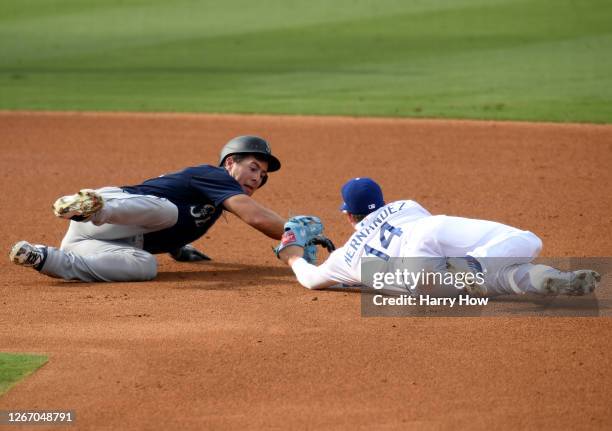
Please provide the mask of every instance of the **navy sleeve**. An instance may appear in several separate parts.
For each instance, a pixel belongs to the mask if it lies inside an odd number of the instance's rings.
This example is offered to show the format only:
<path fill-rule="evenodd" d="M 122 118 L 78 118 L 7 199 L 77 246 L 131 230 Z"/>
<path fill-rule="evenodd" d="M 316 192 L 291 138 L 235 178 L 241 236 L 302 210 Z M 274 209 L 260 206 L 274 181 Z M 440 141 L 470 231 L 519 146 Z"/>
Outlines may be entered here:
<path fill-rule="evenodd" d="M 213 202 L 216 207 L 220 206 L 225 200 L 232 196 L 245 193 L 239 183 L 224 170 L 218 169 L 208 169 L 204 173 L 193 176 L 190 181 L 190 186 L 197 190 L 202 194 L 209 198 Z"/>

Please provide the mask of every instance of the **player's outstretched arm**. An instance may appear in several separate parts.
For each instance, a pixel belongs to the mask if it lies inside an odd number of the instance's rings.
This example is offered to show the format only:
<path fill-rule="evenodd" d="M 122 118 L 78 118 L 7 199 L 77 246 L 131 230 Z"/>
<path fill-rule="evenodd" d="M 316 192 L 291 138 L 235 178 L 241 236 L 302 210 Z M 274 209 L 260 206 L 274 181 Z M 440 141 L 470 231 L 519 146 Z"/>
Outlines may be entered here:
<path fill-rule="evenodd" d="M 304 249 L 298 246 L 290 246 L 281 250 L 278 255 L 278 258 L 290 266 L 295 274 L 298 281 L 301 285 L 309 289 L 323 289 L 338 284 L 337 282 L 331 280 L 321 273 L 320 268 L 307 262 L 303 257 Z"/>
<path fill-rule="evenodd" d="M 277 240 L 281 239 L 284 229 L 284 220 L 276 213 L 260 204 L 245 194 L 238 194 L 230 197 L 223 202 L 224 208 L 237 216 L 246 223 L 270 237 Z"/>

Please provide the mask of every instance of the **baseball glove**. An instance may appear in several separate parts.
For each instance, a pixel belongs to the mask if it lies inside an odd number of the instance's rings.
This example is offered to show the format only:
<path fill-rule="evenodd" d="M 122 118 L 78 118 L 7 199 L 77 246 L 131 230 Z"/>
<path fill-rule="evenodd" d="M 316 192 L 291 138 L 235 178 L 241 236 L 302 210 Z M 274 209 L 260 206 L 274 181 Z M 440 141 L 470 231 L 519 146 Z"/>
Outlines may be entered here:
<path fill-rule="evenodd" d="M 298 246 L 304 248 L 304 253 L 303 258 L 308 262 L 315 265 L 317 261 L 317 246 L 320 245 L 325 248 L 331 253 L 336 248 L 331 240 L 323 235 L 323 225 L 318 217 L 312 216 L 296 216 L 289 219 L 284 226 L 285 231 L 281 239 L 281 243 L 274 250 L 278 258 L 280 251 L 289 246 Z"/>

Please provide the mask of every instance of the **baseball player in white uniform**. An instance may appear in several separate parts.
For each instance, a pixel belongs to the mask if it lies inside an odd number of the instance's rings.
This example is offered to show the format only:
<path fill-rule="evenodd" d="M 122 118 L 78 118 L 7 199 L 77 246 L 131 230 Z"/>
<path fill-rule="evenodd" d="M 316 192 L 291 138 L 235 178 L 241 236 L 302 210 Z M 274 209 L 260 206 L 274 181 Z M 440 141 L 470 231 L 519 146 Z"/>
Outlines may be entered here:
<path fill-rule="evenodd" d="M 362 286 L 361 261 L 362 257 L 376 257 L 383 263 L 398 258 L 431 258 L 431 262 L 437 262 L 439 271 L 471 271 L 484 273 L 484 283 L 464 287 L 465 292 L 475 296 L 493 296 L 506 294 L 573 295 L 584 295 L 592 292 L 601 278 L 597 272 L 590 270 L 563 272 L 549 266 L 530 263 L 541 252 L 542 242 L 534 233 L 491 221 L 431 214 L 415 201 L 401 200 L 385 204 L 380 186 L 371 178 L 354 178 L 342 186 L 343 204 L 341 208 L 356 231 L 343 246 L 331 253 L 327 260 L 319 266 L 312 265 L 302 258 L 303 250 L 295 245 L 283 246 L 282 242 L 277 253 L 280 259 L 291 266 L 300 284 L 309 289 L 320 289 L 340 284 L 351 286 Z M 408 291 L 400 289 L 401 293 L 414 293 L 419 290 Z"/>

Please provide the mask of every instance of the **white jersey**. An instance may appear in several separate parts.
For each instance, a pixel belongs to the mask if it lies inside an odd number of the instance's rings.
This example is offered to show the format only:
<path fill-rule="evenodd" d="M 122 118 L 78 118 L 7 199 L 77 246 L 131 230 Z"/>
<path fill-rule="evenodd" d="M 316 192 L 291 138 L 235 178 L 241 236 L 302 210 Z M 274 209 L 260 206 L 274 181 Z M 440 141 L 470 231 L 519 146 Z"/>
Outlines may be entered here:
<path fill-rule="evenodd" d="M 328 280 L 351 285 L 361 284 L 361 257 L 378 257 L 384 260 L 396 257 L 464 257 L 469 255 L 475 257 L 504 257 L 508 256 L 525 257 L 532 257 L 538 253 L 541 246 L 540 240 L 530 232 L 522 231 L 513 227 L 490 221 L 440 215 L 433 216 L 415 201 L 405 200 L 390 203 L 371 214 L 355 227 L 356 231 L 342 247 L 334 251 L 324 263 L 317 268 L 318 274 Z M 507 241 L 509 237 L 524 236 L 528 233 L 529 241 Z"/>
<path fill-rule="evenodd" d="M 477 258 L 486 257 L 520 257 L 531 256 L 533 252 L 529 246 L 529 253 L 520 245 L 506 241 L 509 237 L 519 235 L 528 232 L 496 222 L 492 221 L 442 215 L 437 215 L 402 226 L 404 234 L 402 238 L 401 253 L 396 256 L 407 257 L 457 257 L 472 256 Z"/>
<path fill-rule="evenodd" d="M 329 280 L 347 284 L 359 284 L 361 280 L 361 258 L 366 256 L 377 257 L 389 256 L 393 257 L 400 256 L 403 231 L 402 227 L 422 218 L 431 217 L 430 213 L 416 202 L 409 200 L 391 202 L 370 214 L 361 222 L 355 225 L 356 232 L 352 235 L 344 246 L 335 250 L 323 264 L 318 267 L 318 273 Z"/>

